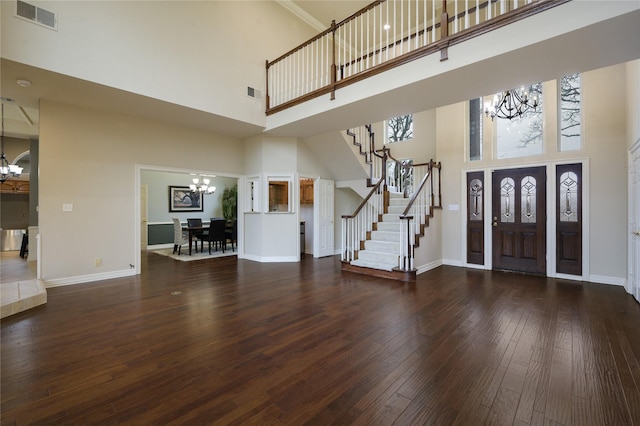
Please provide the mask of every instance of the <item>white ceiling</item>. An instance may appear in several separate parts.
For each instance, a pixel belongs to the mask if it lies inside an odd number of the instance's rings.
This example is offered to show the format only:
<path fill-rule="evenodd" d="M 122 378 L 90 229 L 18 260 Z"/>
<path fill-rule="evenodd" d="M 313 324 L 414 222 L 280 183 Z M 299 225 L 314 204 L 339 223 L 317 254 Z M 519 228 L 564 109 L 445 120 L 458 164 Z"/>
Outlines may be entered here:
<path fill-rule="evenodd" d="M 226 135 L 241 138 L 247 138 L 261 133 L 264 129 L 258 126 L 142 96 L 18 63 L 2 59 L 0 66 L 0 86 L 5 120 L 4 127 L 6 136 L 27 138 L 38 136 L 39 118 L 39 99 L 46 99 L 98 109 L 118 112 L 217 133 L 223 128 Z M 344 19 L 368 4 L 369 0 L 349 1 L 323 0 L 276 0 L 284 7 L 317 28 L 319 32 L 329 27 L 333 18 L 337 21 Z M 19 79 L 27 79 L 33 83 L 30 87 L 21 87 L 15 82 Z"/>

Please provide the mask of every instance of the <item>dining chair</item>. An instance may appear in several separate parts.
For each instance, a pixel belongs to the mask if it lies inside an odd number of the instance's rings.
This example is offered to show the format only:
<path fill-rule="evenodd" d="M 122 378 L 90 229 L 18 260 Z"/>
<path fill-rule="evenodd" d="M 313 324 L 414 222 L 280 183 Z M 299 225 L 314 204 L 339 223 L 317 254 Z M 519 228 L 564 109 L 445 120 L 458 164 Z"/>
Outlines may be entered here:
<path fill-rule="evenodd" d="M 232 251 L 236 251 L 234 247 L 237 241 L 237 219 L 234 219 L 231 226 L 226 226 L 225 231 L 225 240 L 230 240 L 231 242 Z"/>
<path fill-rule="evenodd" d="M 209 249 L 209 254 L 211 254 L 211 247 L 213 242 L 216 250 L 219 242 L 222 249 L 223 254 L 226 247 L 226 238 L 225 233 L 226 219 L 212 219 L 210 225 L 208 237 Z"/>
<path fill-rule="evenodd" d="M 174 245 L 173 250 L 173 254 L 177 254 L 180 255 L 181 250 L 181 246 L 187 243 L 188 241 L 185 233 L 182 229 L 182 225 L 179 218 L 172 218 L 173 222 L 174 230 L 174 236 L 173 241 Z"/>
<path fill-rule="evenodd" d="M 195 248 L 196 254 L 198 251 L 198 240 L 201 244 L 201 253 L 203 250 L 203 242 L 208 239 L 204 231 L 199 231 L 192 234 L 196 239 L 195 244 Z M 189 228 L 202 228 L 202 219 L 198 218 L 187 218 L 187 224 Z"/>

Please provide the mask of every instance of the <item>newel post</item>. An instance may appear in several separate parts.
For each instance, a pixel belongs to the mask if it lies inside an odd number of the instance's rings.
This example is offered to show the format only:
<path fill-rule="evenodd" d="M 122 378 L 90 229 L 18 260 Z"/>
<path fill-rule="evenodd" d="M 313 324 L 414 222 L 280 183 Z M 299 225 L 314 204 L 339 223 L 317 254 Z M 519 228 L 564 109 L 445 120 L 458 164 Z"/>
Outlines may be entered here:
<path fill-rule="evenodd" d="M 442 10 L 440 26 L 441 30 L 441 35 L 440 48 L 441 56 L 440 61 L 444 61 L 448 59 L 448 47 L 449 43 L 448 38 L 448 21 L 447 4 L 447 0 L 442 0 Z"/>

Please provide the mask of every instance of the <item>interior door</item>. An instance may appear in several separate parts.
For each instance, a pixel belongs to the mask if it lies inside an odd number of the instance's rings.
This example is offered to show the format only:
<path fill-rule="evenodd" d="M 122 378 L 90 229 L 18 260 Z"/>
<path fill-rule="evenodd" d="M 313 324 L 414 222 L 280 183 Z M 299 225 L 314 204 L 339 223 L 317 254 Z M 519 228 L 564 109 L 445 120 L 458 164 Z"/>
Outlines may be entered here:
<path fill-rule="evenodd" d="M 629 241 L 629 275 L 628 279 L 629 285 L 629 292 L 640 302 L 640 145 L 637 149 L 632 151 L 631 164 L 629 170 L 629 199 L 629 228 L 630 232 Z"/>
<path fill-rule="evenodd" d="M 546 274 L 546 167 L 532 167 L 528 168 L 499 170 L 493 172 L 492 181 L 492 249 L 493 269 L 540 274 Z"/>
<path fill-rule="evenodd" d="M 148 185 L 144 184 L 145 185 L 141 185 L 140 192 L 140 235 L 141 241 L 140 245 L 142 251 L 147 250 L 148 236 L 148 228 L 147 224 L 148 220 Z"/>
<path fill-rule="evenodd" d="M 335 255 L 334 242 L 334 181 L 318 178 L 314 186 L 315 197 L 314 210 L 314 257 L 321 257 Z"/>

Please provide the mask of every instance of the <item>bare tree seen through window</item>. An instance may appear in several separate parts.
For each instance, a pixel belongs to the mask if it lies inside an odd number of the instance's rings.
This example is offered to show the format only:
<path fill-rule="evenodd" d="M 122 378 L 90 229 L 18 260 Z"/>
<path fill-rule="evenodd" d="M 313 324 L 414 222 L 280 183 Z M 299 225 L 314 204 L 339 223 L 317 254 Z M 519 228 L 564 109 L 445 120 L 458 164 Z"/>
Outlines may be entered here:
<path fill-rule="evenodd" d="M 396 142 L 411 139 L 413 138 L 413 118 L 412 114 L 408 114 L 401 116 L 395 117 L 387 120 L 387 143 Z"/>
<path fill-rule="evenodd" d="M 559 85 L 560 99 L 560 150 L 563 151 L 580 149 L 581 145 L 581 83 L 580 74 L 574 74 L 565 76 L 560 79 Z"/>

